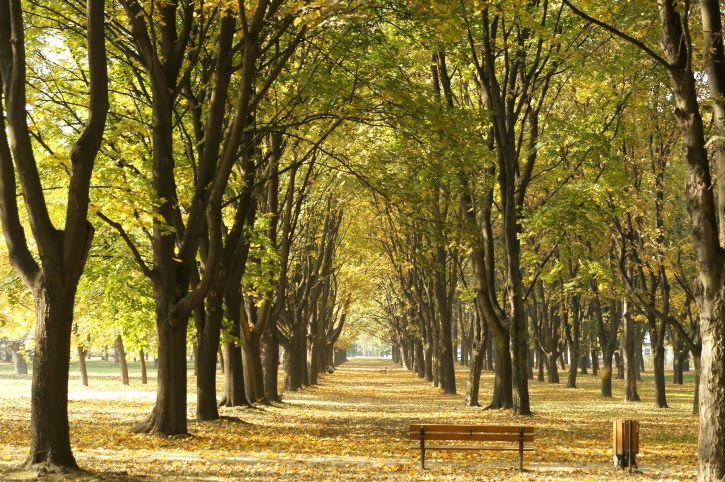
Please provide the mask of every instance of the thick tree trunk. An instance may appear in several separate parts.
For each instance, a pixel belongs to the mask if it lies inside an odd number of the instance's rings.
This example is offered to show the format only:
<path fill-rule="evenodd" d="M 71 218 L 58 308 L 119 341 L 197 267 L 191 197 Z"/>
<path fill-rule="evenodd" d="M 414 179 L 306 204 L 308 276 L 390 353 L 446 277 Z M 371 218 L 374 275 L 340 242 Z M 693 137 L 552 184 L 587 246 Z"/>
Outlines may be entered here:
<path fill-rule="evenodd" d="M 401 367 L 406 370 L 414 371 L 415 369 L 417 360 L 416 359 L 410 342 L 404 342 L 402 348 L 400 352 L 400 359 Z"/>
<path fill-rule="evenodd" d="M 86 350 L 81 346 L 77 346 L 77 350 L 79 361 L 79 369 L 82 381 L 82 385 L 88 387 L 88 376 L 86 362 Z"/>
<path fill-rule="evenodd" d="M 586 373 L 587 365 L 587 356 L 581 356 L 581 348 L 582 344 L 581 335 L 582 315 L 579 295 L 574 295 L 571 300 L 571 314 L 570 316 L 571 324 L 567 324 L 567 340 L 569 348 L 570 360 L 567 384 L 567 388 L 576 388 L 576 381 L 578 373 L 578 368 L 582 367 L 584 373 Z"/>
<path fill-rule="evenodd" d="M 674 351 L 673 356 L 673 384 L 682 385 L 684 382 L 684 364 L 685 360 L 689 357 L 689 351 L 681 346 L 683 344 L 679 343 Z"/>
<path fill-rule="evenodd" d="M 308 341 L 306 349 L 307 385 L 316 385 L 318 382 L 318 373 L 320 372 L 320 368 L 318 365 L 318 357 L 317 351 L 319 347 L 317 343 Z M 312 337 L 309 334 L 308 339 Z"/>
<path fill-rule="evenodd" d="M 511 359 L 509 353 L 509 338 L 507 334 L 499 333 L 495 333 L 495 346 L 497 358 L 496 359 L 494 381 L 494 387 L 491 404 L 486 408 L 499 409 L 507 409 L 513 407 L 512 394 Z"/>
<path fill-rule="evenodd" d="M 340 350 L 336 350 L 334 356 L 335 366 L 339 366 L 344 363 L 348 361 L 347 356 L 347 351 L 344 349 Z"/>
<path fill-rule="evenodd" d="M 31 416 L 30 453 L 22 466 L 27 469 L 55 472 L 79 469 L 71 450 L 68 415 L 68 385 L 71 341 L 71 333 L 75 292 L 75 285 L 70 289 L 65 289 L 55 286 L 41 285 L 45 280 L 41 278 L 34 290 L 35 311 L 36 315 L 34 356 L 31 395 Z"/>
<path fill-rule="evenodd" d="M 583 374 L 584 375 L 588 374 L 589 359 L 585 349 L 583 354 L 579 357 L 579 374 Z"/>
<path fill-rule="evenodd" d="M 23 351 L 19 349 L 12 351 L 13 355 L 14 368 L 15 374 L 22 375 L 28 375 L 28 366 Z"/>
<path fill-rule="evenodd" d="M 480 406 L 479 397 L 480 379 L 484 361 L 485 351 L 485 345 L 478 345 L 475 341 L 472 354 L 471 352 L 469 373 L 468 374 L 468 382 L 464 402 L 465 406 L 477 407 Z"/>
<path fill-rule="evenodd" d="M 614 353 L 615 363 L 615 364 L 617 368 L 617 375 L 616 379 L 619 380 L 624 380 L 625 376 L 623 356 L 621 355 L 621 351 L 619 351 Z"/>
<path fill-rule="evenodd" d="M 659 408 L 668 408 L 665 390 L 666 386 L 665 375 L 665 349 L 663 345 L 657 344 L 657 346 L 653 346 L 653 369 L 655 381 L 655 406 Z"/>
<path fill-rule="evenodd" d="M 217 295 L 218 291 L 212 290 L 207 296 L 204 310 L 199 309 L 195 310 L 195 317 L 202 317 L 201 329 L 197 321 L 197 336 L 198 342 L 197 359 L 195 364 L 197 371 L 197 405 L 196 416 L 197 420 L 211 421 L 219 418 L 216 383 L 217 356 L 219 349 L 223 312 L 221 297 Z"/>
<path fill-rule="evenodd" d="M 122 385 L 129 385 L 129 377 L 125 351 L 122 339 L 118 334 L 115 340 L 115 345 L 116 353 L 118 353 L 120 367 L 122 380 Z"/>
<path fill-rule="evenodd" d="M 244 373 L 244 380 L 247 399 L 253 403 L 257 403 L 265 401 L 264 392 L 263 375 L 261 359 L 261 350 L 259 336 L 252 336 L 251 343 L 245 343 L 242 347 L 242 358 Z"/>
<path fill-rule="evenodd" d="M 488 342 L 486 349 L 486 371 L 494 371 L 494 344 L 493 337 L 489 337 Z"/>
<path fill-rule="evenodd" d="M 251 406 L 246 396 L 246 393 L 244 380 L 241 347 L 237 346 L 234 342 L 227 342 L 223 344 L 224 374 L 224 393 L 219 405 L 223 407 Z"/>
<path fill-rule="evenodd" d="M 705 309 L 703 305 L 699 302 L 702 344 L 702 353 L 700 363 L 699 392 L 699 405 L 700 427 L 698 441 L 698 457 L 699 463 L 698 480 L 725 480 L 725 455 L 722 451 L 725 447 L 725 393 L 725 365 L 723 361 L 725 354 L 725 289 L 721 288 L 711 301 L 710 310 Z"/>
<path fill-rule="evenodd" d="M 552 353 L 546 353 L 547 380 L 548 383 L 560 383 L 557 361 L 558 355 L 557 351 Z"/>
<path fill-rule="evenodd" d="M 456 394 L 452 325 L 453 324 L 452 303 L 449 294 L 447 271 L 447 247 L 438 245 L 436 249 L 437 270 L 435 276 L 435 293 L 438 309 L 438 331 L 440 336 L 439 353 L 440 375 L 439 385 L 446 394 Z M 442 240 L 443 228 L 438 221 L 436 227 Z"/>
<path fill-rule="evenodd" d="M 137 433 L 150 433 L 168 435 L 178 435 L 187 433 L 187 417 L 186 413 L 187 391 L 186 329 L 188 324 L 188 319 L 181 319 L 170 317 L 165 307 L 172 304 L 163 302 L 166 297 L 166 293 L 156 293 L 157 302 L 156 321 L 158 342 L 157 400 L 151 414 L 146 419 L 135 426 L 132 430 Z M 175 320 L 175 327 L 170 324 L 170 320 Z"/>
<path fill-rule="evenodd" d="M 262 368 L 263 372 L 264 392 L 264 396 L 267 401 L 280 401 L 278 388 L 279 350 L 279 343 L 274 333 L 275 328 L 274 324 L 266 327 L 262 335 L 261 344 Z M 329 364 L 335 365 L 334 356 Z"/>
<path fill-rule="evenodd" d="M 613 352 L 605 349 L 603 353 L 602 367 L 600 375 L 601 379 L 601 397 L 606 398 L 613 398 L 612 389 Z"/>
<path fill-rule="evenodd" d="M 424 379 L 425 377 L 425 358 L 423 346 L 422 342 L 420 340 L 416 339 L 414 343 L 415 363 L 415 369 L 416 373 L 419 378 Z"/>
<path fill-rule="evenodd" d="M 489 334 L 487 324 L 480 314 L 470 321 L 474 324 L 472 340 L 472 348 L 468 378 L 468 382 L 464 402 L 464 406 L 480 406 L 479 399 L 479 395 L 480 379 L 483 366 L 487 343 Z"/>
<path fill-rule="evenodd" d="M 298 390 L 302 387 L 304 380 L 304 370 L 306 363 L 306 349 L 304 336 L 300 333 L 294 333 L 290 340 L 289 346 L 285 346 L 284 367 L 285 377 L 284 386 L 284 390 L 294 392 Z"/>
<path fill-rule="evenodd" d="M 518 239 L 514 243 L 518 249 L 513 250 L 509 247 L 508 260 L 509 264 L 508 275 L 510 279 L 508 289 L 510 317 L 509 329 L 510 335 L 511 374 L 512 386 L 512 410 L 515 415 L 531 415 L 526 363 L 528 347 L 526 337 L 527 325 L 523 310 L 522 294 L 523 290 L 519 265 L 520 257 Z M 513 228 L 514 236 L 517 229 Z"/>

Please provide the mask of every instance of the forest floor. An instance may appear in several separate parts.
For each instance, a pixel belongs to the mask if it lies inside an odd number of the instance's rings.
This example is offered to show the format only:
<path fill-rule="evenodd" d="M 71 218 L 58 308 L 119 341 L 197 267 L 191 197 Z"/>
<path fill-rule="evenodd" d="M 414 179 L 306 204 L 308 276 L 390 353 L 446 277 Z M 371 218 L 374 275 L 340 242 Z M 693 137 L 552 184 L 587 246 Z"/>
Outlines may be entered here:
<path fill-rule="evenodd" d="M 154 380 L 144 387 L 135 376 L 129 386 L 120 385 L 118 376 L 91 374 L 90 387 L 82 387 L 78 378 L 71 374 L 69 411 L 73 451 L 85 474 L 43 477 L 39 480 L 118 481 L 200 480 L 298 481 L 512 480 L 613 481 L 691 480 L 695 479 L 698 419 L 691 414 L 694 383 L 678 386 L 667 383 L 669 409 L 653 409 L 653 384 L 650 372 L 638 386 L 642 403 L 622 403 L 622 382 L 614 380 L 614 399 L 599 397 L 599 378 L 586 374 L 578 376 L 578 389 L 567 389 L 564 371 L 561 385 L 530 381 L 532 417 L 515 417 L 508 411 L 463 407 L 467 369 L 457 366 L 458 395 L 446 395 L 388 360 L 357 358 L 340 366 L 335 374 L 321 376 L 319 385 L 283 395 L 283 402 L 256 408 L 221 409 L 226 418 L 215 422 L 195 422 L 195 379 L 189 377 L 189 436 L 170 438 L 133 434 L 129 428 L 151 411 L 154 401 Z M 517 471 L 517 453 L 496 451 L 428 452 L 425 471 L 420 469 L 419 451 L 409 449 L 408 423 L 438 423 L 515 424 L 534 425 L 536 432 L 535 451 L 524 454 L 524 472 Z M 38 480 L 36 476 L 13 470 L 26 456 L 29 439 L 29 378 L 0 372 L 0 480 Z M 623 418 L 640 420 L 640 451 L 636 473 L 614 469 L 612 461 L 612 420 Z M 481 384 L 481 402 L 487 402 L 491 396 L 493 374 L 484 373 Z"/>

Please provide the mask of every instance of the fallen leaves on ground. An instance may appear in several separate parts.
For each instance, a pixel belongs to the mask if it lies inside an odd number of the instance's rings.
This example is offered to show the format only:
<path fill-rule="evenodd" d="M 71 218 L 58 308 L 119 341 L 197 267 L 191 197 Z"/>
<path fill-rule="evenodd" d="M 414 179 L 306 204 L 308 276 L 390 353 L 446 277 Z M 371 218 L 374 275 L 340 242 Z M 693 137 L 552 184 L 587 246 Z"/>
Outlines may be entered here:
<path fill-rule="evenodd" d="M 222 409 L 223 419 L 213 422 L 189 421 L 189 437 L 161 437 L 130 433 L 130 428 L 153 408 L 153 387 L 120 387 L 108 380 L 93 392 L 71 384 L 69 408 L 73 449 L 79 464 L 88 471 L 76 480 L 221 480 L 280 481 L 521 480 L 643 480 L 693 480 L 695 476 L 698 419 L 690 413 L 693 385 L 668 386 L 671 409 L 654 409 L 651 382 L 638 386 L 643 402 L 631 403 L 599 398 L 599 378 L 580 374 L 577 389 L 530 381 L 533 417 L 515 417 L 508 411 L 463 407 L 463 395 L 446 395 L 387 360 L 358 358 L 341 366 L 336 373 L 320 378 L 320 384 L 294 393 L 283 393 L 283 402 L 251 409 L 241 408 Z M 520 424 L 536 426 L 536 451 L 524 454 L 525 473 L 517 472 L 517 453 L 493 451 L 431 451 L 426 455 L 426 471 L 420 470 L 419 451 L 409 449 L 408 424 L 413 422 L 438 423 Z M 29 398 L 0 396 L 0 469 L 3 480 L 23 479 L 24 474 L 10 470 L 25 458 L 29 439 Z M 618 418 L 640 420 L 639 472 L 632 474 L 612 468 L 612 420 Z M 481 402 L 491 397 L 492 374 L 484 373 L 481 386 Z M 465 391 L 466 368 L 457 368 L 458 392 Z M 195 417 L 195 394 L 189 393 L 189 418 Z M 621 390 L 621 381 L 614 381 L 615 398 Z M 82 398 L 73 394 L 84 389 Z M 0 377 L 0 394 L 5 380 Z"/>

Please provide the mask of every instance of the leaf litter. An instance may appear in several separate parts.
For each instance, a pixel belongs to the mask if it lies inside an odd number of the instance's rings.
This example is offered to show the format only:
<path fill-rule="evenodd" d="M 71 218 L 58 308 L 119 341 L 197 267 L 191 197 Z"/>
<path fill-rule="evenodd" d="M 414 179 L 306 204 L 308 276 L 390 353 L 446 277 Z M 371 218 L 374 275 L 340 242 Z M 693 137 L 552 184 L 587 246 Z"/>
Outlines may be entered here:
<path fill-rule="evenodd" d="M 357 358 L 343 365 L 332 375 L 320 376 L 319 385 L 283 395 L 282 402 L 254 408 L 222 408 L 220 421 L 195 422 L 195 380 L 189 379 L 189 436 L 163 437 L 132 433 L 129 429 L 153 408 L 153 386 L 118 387 L 116 380 L 90 380 L 95 389 L 90 391 L 71 379 L 69 413 L 74 454 L 85 473 L 59 477 L 43 476 L 41 480 L 107 480 L 132 481 L 183 480 L 315 481 L 492 480 L 630 481 L 695 480 L 698 418 L 691 414 L 693 385 L 668 385 L 671 409 L 654 409 L 651 376 L 638 386 L 643 402 L 622 403 L 622 381 L 613 380 L 614 399 L 599 397 L 599 378 L 579 374 L 577 390 L 530 380 L 532 416 L 518 417 L 505 410 L 487 410 L 462 405 L 468 369 L 457 366 L 458 395 L 447 395 L 387 360 Z M 524 454 L 524 472 L 517 472 L 517 453 L 493 451 L 430 451 L 426 457 L 426 470 L 420 470 L 419 451 L 409 448 L 408 424 L 417 422 L 436 423 L 524 424 L 536 427 L 535 451 Z M 5 480 L 27 480 L 30 476 L 13 469 L 27 456 L 30 422 L 29 397 L 9 394 L 1 388 L 6 379 L 0 377 L 0 479 Z M 614 469 L 612 461 L 612 420 L 622 418 L 640 420 L 640 451 L 636 473 Z M 493 375 L 484 371 L 481 382 L 480 402 L 485 403 L 491 398 Z"/>

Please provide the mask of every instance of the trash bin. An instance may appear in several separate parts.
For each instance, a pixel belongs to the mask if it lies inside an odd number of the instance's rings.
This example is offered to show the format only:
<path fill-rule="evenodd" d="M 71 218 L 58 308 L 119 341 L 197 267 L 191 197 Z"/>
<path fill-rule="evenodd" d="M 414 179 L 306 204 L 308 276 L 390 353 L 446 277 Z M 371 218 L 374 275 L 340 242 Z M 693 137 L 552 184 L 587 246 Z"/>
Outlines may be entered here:
<path fill-rule="evenodd" d="M 639 423 L 635 420 L 615 420 L 613 426 L 614 465 L 623 469 L 629 466 L 630 472 L 633 467 L 637 468 L 636 459 L 638 453 L 639 443 Z"/>

